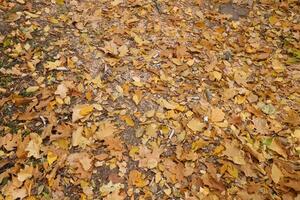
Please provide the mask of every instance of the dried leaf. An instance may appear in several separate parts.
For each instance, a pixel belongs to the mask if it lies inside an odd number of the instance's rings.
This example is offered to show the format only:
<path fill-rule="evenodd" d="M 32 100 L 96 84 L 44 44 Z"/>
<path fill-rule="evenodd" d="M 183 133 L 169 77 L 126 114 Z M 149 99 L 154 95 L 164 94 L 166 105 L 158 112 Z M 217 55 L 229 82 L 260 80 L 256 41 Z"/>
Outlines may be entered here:
<path fill-rule="evenodd" d="M 31 166 L 25 165 L 25 168 L 20 170 L 20 171 L 17 175 L 18 180 L 22 182 L 23 182 L 28 179 L 32 177 L 33 175 L 33 167 Z"/>
<path fill-rule="evenodd" d="M 76 122 L 76 121 L 85 117 L 93 111 L 93 105 L 85 104 L 81 104 L 83 105 L 77 105 L 73 108 L 72 112 L 73 110 L 72 117 L 72 122 Z"/>
<path fill-rule="evenodd" d="M 278 141 L 277 139 L 273 139 L 271 143 L 268 147 L 270 149 L 274 151 L 280 155 L 285 158 L 287 158 L 287 154 L 283 147 L 281 145 Z"/>
<path fill-rule="evenodd" d="M 31 133 L 30 136 L 30 140 L 25 150 L 28 151 L 28 155 L 26 156 L 30 157 L 33 156 L 33 157 L 38 159 L 39 157 L 40 159 L 40 150 L 42 142 L 42 138 L 37 134 L 35 133 Z"/>
<path fill-rule="evenodd" d="M 102 121 L 104 122 L 100 122 L 98 130 L 95 134 L 96 138 L 100 140 L 102 140 L 108 137 L 113 137 L 115 132 L 116 132 L 116 128 L 115 128 L 114 124 L 108 121 Z"/>
<path fill-rule="evenodd" d="M 67 95 L 68 91 L 68 87 L 65 87 L 67 86 L 63 83 L 59 85 L 58 84 L 57 90 L 55 92 L 56 95 L 60 95 L 61 98 L 65 98 Z"/>
<path fill-rule="evenodd" d="M 225 114 L 222 110 L 223 109 L 216 108 L 212 108 L 211 111 L 211 121 L 214 122 L 220 122 L 224 120 Z"/>
<path fill-rule="evenodd" d="M 202 131 L 205 126 L 205 123 L 202 123 L 198 118 L 194 118 L 190 120 L 187 125 L 192 131 L 197 132 L 198 130 L 198 132 Z"/>
<path fill-rule="evenodd" d="M 278 184 L 281 178 L 283 178 L 283 174 L 279 168 L 273 163 L 271 171 L 271 177 L 274 182 L 274 183 Z"/>
<path fill-rule="evenodd" d="M 225 155 L 231 160 L 235 163 L 241 165 L 245 165 L 246 163 L 244 159 L 244 152 L 242 152 L 238 146 L 237 142 L 235 140 L 231 142 L 226 142 L 225 144 L 225 148 L 226 148 L 224 152 L 223 151 L 223 155 Z"/>

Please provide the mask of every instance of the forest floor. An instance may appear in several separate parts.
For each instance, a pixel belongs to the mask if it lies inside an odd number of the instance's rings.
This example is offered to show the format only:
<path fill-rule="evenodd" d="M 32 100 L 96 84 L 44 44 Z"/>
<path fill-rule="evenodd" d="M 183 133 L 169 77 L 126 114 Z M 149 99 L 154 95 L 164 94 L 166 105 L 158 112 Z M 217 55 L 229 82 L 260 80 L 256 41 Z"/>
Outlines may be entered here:
<path fill-rule="evenodd" d="M 270 199 L 281 200 L 300 200 L 300 2 L 296 0 L 265 0 L 255 1 L 237 0 L 233 2 L 226 0 L 27 0 L 0 0 L 0 199 L 58 199 L 93 199 L 116 200 L 150 199 L 215 200 L 221 199 L 260 200 Z"/>

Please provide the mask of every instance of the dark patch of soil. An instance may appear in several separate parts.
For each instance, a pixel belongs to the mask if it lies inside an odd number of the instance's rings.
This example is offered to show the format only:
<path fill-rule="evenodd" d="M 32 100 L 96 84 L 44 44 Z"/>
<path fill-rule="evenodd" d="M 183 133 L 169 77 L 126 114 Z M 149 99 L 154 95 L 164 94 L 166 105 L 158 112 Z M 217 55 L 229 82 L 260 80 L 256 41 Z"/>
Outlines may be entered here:
<path fill-rule="evenodd" d="M 223 4 L 219 6 L 219 12 L 223 14 L 226 14 L 231 15 L 233 20 L 239 20 L 239 18 L 243 17 L 247 17 L 249 13 L 249 8 L 248 8 L 244 6 L 231 3 L 226 3 L 228 4 Z"/>

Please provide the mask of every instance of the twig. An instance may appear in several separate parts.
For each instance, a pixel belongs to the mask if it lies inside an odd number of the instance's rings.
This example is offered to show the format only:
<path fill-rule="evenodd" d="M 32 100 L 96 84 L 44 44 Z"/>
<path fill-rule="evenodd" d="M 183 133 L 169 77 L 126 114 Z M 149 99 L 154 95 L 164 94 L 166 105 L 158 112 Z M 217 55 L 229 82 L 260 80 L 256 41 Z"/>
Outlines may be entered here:
<path fill-rule="evenodd" d="M 152 0 L 152 2 L 153 2 L 155 7 L 160 15 L 161 14 L 162 14 L 160 7 L 157 1 L 156 0 Z"/>

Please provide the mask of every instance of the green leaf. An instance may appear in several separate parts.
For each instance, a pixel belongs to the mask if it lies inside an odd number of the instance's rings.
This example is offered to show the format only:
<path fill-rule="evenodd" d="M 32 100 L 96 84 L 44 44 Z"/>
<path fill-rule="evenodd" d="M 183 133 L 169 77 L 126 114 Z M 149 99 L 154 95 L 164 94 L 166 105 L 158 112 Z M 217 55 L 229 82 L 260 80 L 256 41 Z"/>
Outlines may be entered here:
<path fill-rule="evenodd" d="M 263 145 L 268 146 L 270 146 L 272 142 L 273 138 L 268 138 L 264 140 L 263 140 L 262 144 L 263 142 Z"/>

